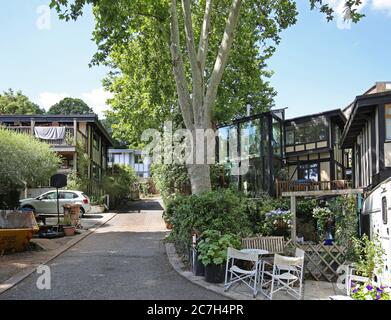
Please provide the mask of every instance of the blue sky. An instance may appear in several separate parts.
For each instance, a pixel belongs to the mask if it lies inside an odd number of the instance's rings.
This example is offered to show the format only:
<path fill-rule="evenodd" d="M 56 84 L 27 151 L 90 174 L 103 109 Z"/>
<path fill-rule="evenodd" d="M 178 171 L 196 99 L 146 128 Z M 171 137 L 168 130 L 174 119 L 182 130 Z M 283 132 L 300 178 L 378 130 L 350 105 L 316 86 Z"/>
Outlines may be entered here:
<path fill-rule="evenodd" d="M 366 15 L 363 21 L 349 28 L 336 22 L 326 23 L 321 13 L 309 11 L 308 0 L 298 0 L 300 13 L 297 24 L 282 34 L 282 41 L 276 53 L 269 63 L 269 68 L 275 72 L 270 82 L 278 92 L 276 107 L 288 107 L 287 116 L 292 117 L 346 106 L 354 97 L 367 89 L 376 81 L 391 80 L 391 42 L 389 37 L 391 30 L 391 0 L 366 0 L 362 10 Z M 40 6 L 50 3 L 44 0 L 0 0 L 0 37 L 1 41 L 0 64 L 0 92 L 9 88 L 21 90 L 33 100 L 46 108 L 65 96 L 81 97 L 100 114 L 105 107 L 105 99 L 109 96 L 101 89 L 101 80 L 107 71 L 102 67 L 89 68 L 88 64 L 96 48 L 95 44 L 90 39 L 94 24 L 90 9 L 76 22 L 63 22 L 58 20 L 55 13 L 51 14 L 49 20 L 42 19 L 44 12 L 39 11 Z M 338 0 L 328 0 L 338 8 Z"/>

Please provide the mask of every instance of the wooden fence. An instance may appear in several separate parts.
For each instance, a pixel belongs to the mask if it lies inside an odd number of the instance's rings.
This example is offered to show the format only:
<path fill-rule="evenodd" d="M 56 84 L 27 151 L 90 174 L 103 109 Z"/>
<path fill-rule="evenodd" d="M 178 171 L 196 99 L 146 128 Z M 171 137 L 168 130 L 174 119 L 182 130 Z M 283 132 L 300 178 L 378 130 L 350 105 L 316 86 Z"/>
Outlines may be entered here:
<path fill-rule="evenodd" d="M 285 243 L 286 249 L 299 248 L 305 251 L 305 271 L 306 275 L 318 281 L 324 281 L 333 282 L 337 281 L 338 276 L 337 269 L 342 265 L 347 264 L 346 257 L 347 250 L 345 246 L 340 246 L 335 244 L 331 245 L 325 245 L 321 243 L 315 244 L 311 243 L 297 244 L 295 247 L 290 240 Z"/>

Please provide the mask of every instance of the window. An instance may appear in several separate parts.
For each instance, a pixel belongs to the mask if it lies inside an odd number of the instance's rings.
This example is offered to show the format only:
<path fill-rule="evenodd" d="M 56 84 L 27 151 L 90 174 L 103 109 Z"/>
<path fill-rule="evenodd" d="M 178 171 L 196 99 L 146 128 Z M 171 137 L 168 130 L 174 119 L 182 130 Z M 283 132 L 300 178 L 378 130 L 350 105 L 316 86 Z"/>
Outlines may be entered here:
<path fill-rule="evenodd" d="M 386 140 L 391 140 L 391 104 L 387 104 L 386 106 L 385 104 L 385 118 L 386 136 Z"/>
<path fill-rule="evenodd" d="M 142 155 L 140 154 L 135 154 L 135 164 L 143 164 L 143 162 Z"/>
<path fill-rule="evenodd" d="M 319 165 L 318 163 L 314 163 L 312 164 L 308 164 L 300 165 L 298 169 L 298 179 L 301 180 L 309 180 L 318 181 L 319 179 Z"/>
<path fill-rule="evenodd" d="M 261 137 L 259 121 L 258 119 L 239 124 L 240 125 L 241 145 L 241 153 L 245 156 L 259 156 L 260 152 L 260 139 Z"/>
<path fill-rule="evenodd" d="M 56 199 L 57 195 L 57 192 L 51 192 L 49 193 L 48 193 L 42 196 L 41 199 L 46 200 L 52 200 Z"/>
<path fill-rule="evenodd" d="M 290 126 L 286 126 L 286 145 L 312 143 L 314 142 L 328 140 L 328 121 L 324 118 L 318 118 L 298 124 L 294 124 L 294 123 Z"/>
<path fill-rule="evenodd" d="M 228 127 L 218 128 L 218 137 L 219 163 L 223 163 L 227 161 L 228 161 L 228 133 L 229 135 Z"/>
<path fill-rule="evenodd" d="M 60 192 L 59 198 L 61 199 L 65 199 L 69 200 L 70 199 L 74 199 L 78 198 L 77 194 L 76 194 L 72 192 Z"/>
<path fill-rule="evenodd" d="M 99 141 L 99 137 L 95 132 L 93 135 L 93 146 L 96 150 L 100 150 Z"/>
<path fill-rule="evenodd" d="M 287 127 L 286 132 L 286 144 L 289 145 L 293 145 L 294 143 L 294 128 L 292 127 Z"/>
<path fill-rule="evenodd" d="M 388 218 L 387 205 L 387 201 L 386 197 L 383 197 L 382 200 L 382 216 L 383 224 L 388 224 Z"/>

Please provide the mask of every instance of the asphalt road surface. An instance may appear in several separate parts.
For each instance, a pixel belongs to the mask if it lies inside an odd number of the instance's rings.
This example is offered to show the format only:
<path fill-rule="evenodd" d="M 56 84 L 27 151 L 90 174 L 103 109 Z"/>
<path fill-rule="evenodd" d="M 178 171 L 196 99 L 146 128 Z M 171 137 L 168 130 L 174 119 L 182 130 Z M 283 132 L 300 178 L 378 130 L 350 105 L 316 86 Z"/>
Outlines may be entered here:
<path fill-rule="evenodd" d="M 130 207 L 124 210 L 95 232 L 55 259 L 49 264 L 51 272 L 51 289 L 38 289 L 36 284 L 39 274 L 34 273 L 13 288 L 0 295 L 0 300 L 11 299 L 155 299 L 187 299 L 191 300 L 204 299 L 223 299 L 223 297 L 191 283 L 176 273 L 169 264 L 164 247 L 165 227 L 161 217 L 161 208 L 158 202 L 153 200 L 136 202 Z"/>

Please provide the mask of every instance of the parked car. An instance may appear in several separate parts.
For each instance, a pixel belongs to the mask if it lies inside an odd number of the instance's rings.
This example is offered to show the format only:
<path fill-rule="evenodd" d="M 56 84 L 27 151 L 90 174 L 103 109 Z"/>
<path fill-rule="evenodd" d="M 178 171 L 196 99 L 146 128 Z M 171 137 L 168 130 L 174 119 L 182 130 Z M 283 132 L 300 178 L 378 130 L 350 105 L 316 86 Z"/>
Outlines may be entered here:
<path fill-rule="evenodd" d="M 35 198 L 29 198 L 20 200 L 20 208 L 30 209 L 39 214 L 53 214 L 57 213 L 57 191 L 53 190 L 42 194 Z M 90 210 L 91 206 L 89 197 L 81 191 L 69 190 L 59 190 L 59 205 L 60 213 L 63 213 L 63 205 L 68 204 L 77 204 L 81 205 L 80 211 L 82 216 Z"/>

